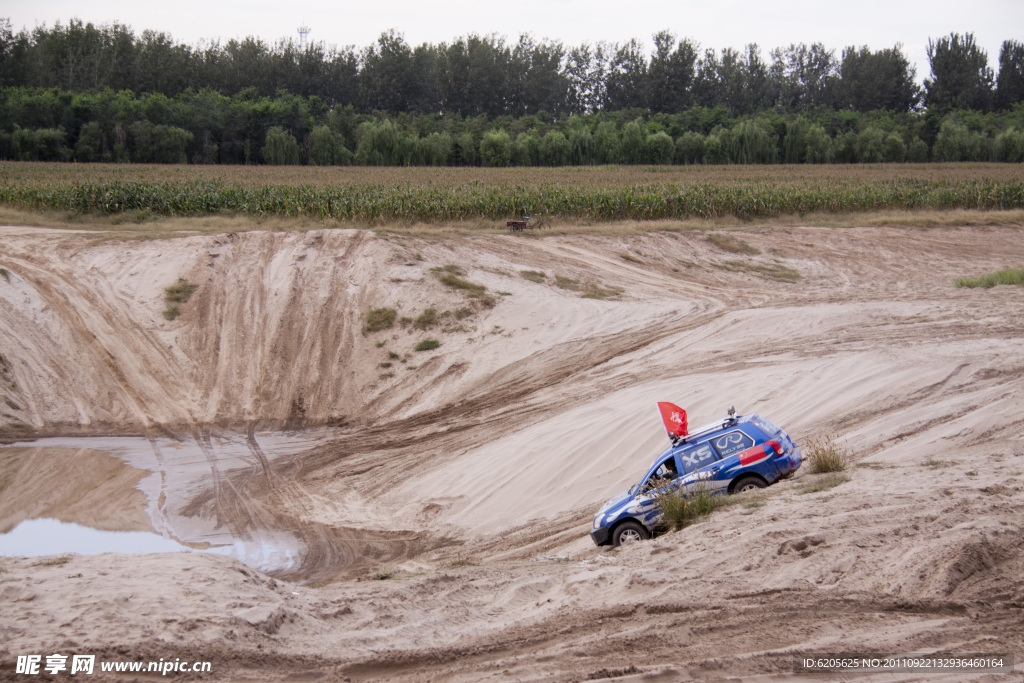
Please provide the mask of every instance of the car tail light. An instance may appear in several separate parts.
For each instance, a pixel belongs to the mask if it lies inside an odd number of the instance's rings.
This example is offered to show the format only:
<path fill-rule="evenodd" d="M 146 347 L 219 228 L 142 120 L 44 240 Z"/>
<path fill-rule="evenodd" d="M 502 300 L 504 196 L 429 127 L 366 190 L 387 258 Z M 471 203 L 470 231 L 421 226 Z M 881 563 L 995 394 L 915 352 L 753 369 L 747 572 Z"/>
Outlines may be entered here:
<path fill-rule="evenodd" d="M 776 440 L 773 439 L 766 442 L 765 446 L 770 446 L 774 450 L 777 455 L 781 455 L 784 453 L 784 449 L 782 445 Z"/>

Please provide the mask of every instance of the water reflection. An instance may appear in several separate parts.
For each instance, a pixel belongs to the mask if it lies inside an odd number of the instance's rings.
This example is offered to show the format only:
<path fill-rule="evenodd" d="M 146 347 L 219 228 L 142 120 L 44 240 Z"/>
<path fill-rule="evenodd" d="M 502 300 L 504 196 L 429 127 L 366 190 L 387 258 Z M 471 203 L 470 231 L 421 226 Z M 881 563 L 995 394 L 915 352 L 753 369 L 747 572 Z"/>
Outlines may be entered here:
<path fill-rule="evenodd" d="M 113 531 L 99 530 L 73 523 L 59 521 L 55 519 L 43 518 L 24 520 L 8 533 L 0 535 L 0 556 L 25 556 L 30 557 L 69 553 L 88 555 L 111 552 L 138 554 L 191 551 L 192 549 L 173 540 L 150 532 L 138 531 Z M 214 548 L 213 552 L 223 552 L 223 548 Z"/>
<path fill-rule="evenodd" d="M 199 430 L 190 438 L 146 437 L 56 437 L 9 445 L 23 449 L 87 449 L 104 452 L 134 468 L 149 472 L 135 486 L 146 495 L 145 511 L 156 533 L 137 531 L 102 531 L 86 526 L 47 518 L 24 520 L 0 539 L 0 555 L 34 556 L 66 553 L 95 554 L 105 552 L 130 553 L 182 552 L 192 550 L 190 545 L 233 557 L 260 571 L 279 572 L 298 569 L 308 548 L 295 533 L 273 527 L 270 519 L 236 482 L 257 481 L 269 488 L 279 485 L 280 476 L 273 472 L 273 462 L 282 456 L 300 452 L 334 436 L 334 429 L 287 433 L 278 432 L 213 434 Z M 204 492 L 214 492 L 213 502 L 192 507 L 188 505 Z M 104 510 L 92 509 L 85 523 L 104 518 Z M 88 476 L 88 472 L 67 471 L 67 476 Z"/>

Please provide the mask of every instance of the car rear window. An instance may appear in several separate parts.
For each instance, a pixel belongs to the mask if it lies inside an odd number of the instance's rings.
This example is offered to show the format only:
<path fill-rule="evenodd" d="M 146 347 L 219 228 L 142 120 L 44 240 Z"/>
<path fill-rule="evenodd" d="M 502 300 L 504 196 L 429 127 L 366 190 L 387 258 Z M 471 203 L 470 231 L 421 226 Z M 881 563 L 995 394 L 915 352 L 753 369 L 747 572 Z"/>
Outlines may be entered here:
<path fill-rule="evenodd" d="M 776 435 L 782 431 L 780 427 L 779 427 L 771 421 L 765 418 L 756 415 L 752 420 L 757 427 L 768 436 L 771 437 Z"/>
<path fill-rule="evenodd" d="M 737 429 L 713 438 L 711 442 L 722 457 L 723 458 L 755 446 L 754 439 L 742 431 Z"/>

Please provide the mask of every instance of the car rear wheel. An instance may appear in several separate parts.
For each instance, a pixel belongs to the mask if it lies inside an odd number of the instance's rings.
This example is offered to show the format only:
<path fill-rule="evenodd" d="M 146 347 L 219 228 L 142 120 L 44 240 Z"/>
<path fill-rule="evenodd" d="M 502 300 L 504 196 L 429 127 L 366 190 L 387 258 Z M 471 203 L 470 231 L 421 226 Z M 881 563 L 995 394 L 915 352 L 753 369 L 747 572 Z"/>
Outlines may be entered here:
<path fill-rule="evenodd" d="M 626 521 L 617 527 L 613 535 L 613 546 L 617 547 L 626 544 L 633 542 L 647 539 L 650 535 L 646 528 L 637 522 L 633 521 Z"/>
<path fill-rule="evenodd" d="M 733 493 L 741 493 L 754 490 L 762 489 L 766 487 L 765 482 L 758 477 L 748 476 L 739 480 L 733 488 Z"/>

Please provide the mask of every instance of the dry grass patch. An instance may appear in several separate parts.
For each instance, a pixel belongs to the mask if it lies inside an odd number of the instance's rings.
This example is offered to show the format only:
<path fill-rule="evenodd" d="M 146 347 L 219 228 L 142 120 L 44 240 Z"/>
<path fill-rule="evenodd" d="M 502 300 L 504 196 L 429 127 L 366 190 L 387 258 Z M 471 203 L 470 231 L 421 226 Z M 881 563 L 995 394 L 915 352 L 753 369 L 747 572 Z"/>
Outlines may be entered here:
<path fill-rule="evenodd" d="M 541 283 L 546 282 L 547 276 L 543 271 L 523 270 L 520 273 L 521 277 L 529 281 L 537 283 Z"/>
<path fill-rule="evenodd" d="M 617 298 L 625 291 L 621 288 L 612 286 L 605 287 L 598 283 L 587 283 L 586 287 L 581 295 L 581 298 L 600 299 L 604 300 Z"/>
<path fill-rule="evenodd" d="M 473 299 L 486 308 L 493 308 L 496 303 L 495 298 L 488 294 L 484 285 L 470 281 L 464 278 L 465 270 L 453 263 L 445 266 L 432 269 L 439 281 L 451 289 L 462 291 L 467 298 Z"/>
<path fill-rule="evenodd" d="M 168 320 L 175 320 L 180 314 L 180 304 L 186 303 L 191 297 L 198 285 L 189 282 L 185 279 L 179 277 L 177 282 L 173 285 L 165 288 L 165 301 L 167 305 L 163 313 L 164 318 Z"/>
<path fill-rule="evenodd" d="M 797 282 L 801 277 L 799 272 L 787 266 L 778 263 L 766 264 L 751 263 L 737 260 L 728 260 L 715 265 L 721 269 L 733 272 L 744 272 L 751 273 L 770 280 L 791 283 Z"/>
<path fill-rule="evenodd" d="M 843 483 L 850 481 L 850 477 L 844 474 L 836 472 L 832 472 L 820 477 L 816 477 L 805 482 L 798 489 L 798 494 L 803 495 L 815 493 L 833 488 Z"/>
<path fill-rule="evenodd" d="M 943 468 L 955 465 L 957 463 L 953 461 L 940 460 L 933 458 L 928 458 L 922 462 L 922 466 L 931 468 L 932 469 L 936 469 Z"/>
<path fill-rule="evenodd" d="M 840 443 L 835 435 L 826 435 L 809 438 L 804 446 L 804 450 L 810 462 L 809 470 L 811 474 L 841 472 L 848 469 L 850 462 L 850 456 L 845 443 Z"/>
<path fill-rule="evenodd" d="M 624 289 L 612 286 L 604 286 L 600 283 L 596 282 L 592 282 L 582 283 L 578 280 L 559 275 L 555 275 L 555 279 L 554 284 L 559 288 L 580 293 L 581 298 L 600 299 L 612 299 L 616 298 L 622 294 Z"/>
<path fill-rule="evenodd" d="M 560 288 L 572 291 L 578 291 L 580 288 L 580 282 L 577 280 L 559 275 L 555 275 L 555 285 Z"/>
<path fill-rule="evenodd" d="M 762 253 L 759 249 L 734 236 L 720 233 L 712 233 L 706 236 L 706 240 L 718 248 L 728 252 L 749 255 L 754 255 Z"/>

